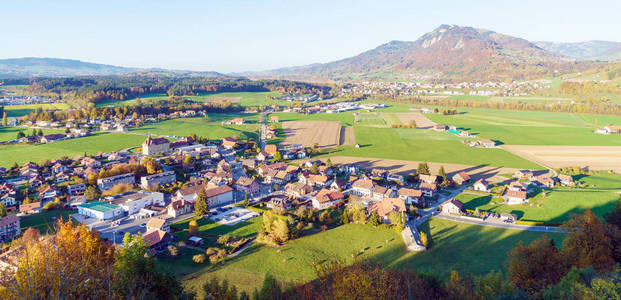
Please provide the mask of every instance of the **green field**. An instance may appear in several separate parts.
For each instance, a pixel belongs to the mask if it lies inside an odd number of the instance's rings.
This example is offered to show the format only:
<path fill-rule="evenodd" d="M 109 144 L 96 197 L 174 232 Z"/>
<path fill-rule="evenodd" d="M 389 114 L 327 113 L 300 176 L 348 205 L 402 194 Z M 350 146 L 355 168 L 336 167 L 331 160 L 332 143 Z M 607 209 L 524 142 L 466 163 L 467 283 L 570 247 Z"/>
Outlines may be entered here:
<path fill-rule="evenodd" d="M 195 96 L 183 96 L 184 99 L 190 100 L 196 102 L 208 102 L 208 101 L 228 99 L 232 102 L 244 107 L 267 105 L 271 105 L 274 104 L 282 106 L 289 106 L 290 102 L 282 100 L 268 98 L 268 96 L 276 96 L 280 94 L 274 92 L 231 92 L 227 93 L 207 93 Z M 135 105 L 140 101 L 144 103 L 155 102 L 169 99 L 168 94 L 149 94 L 125 100 L 107 100 L 97 103 L 97 107 L 111 106 L 115 107 L 120 106 Z"/>
<path fill-rule="evenodd" d="M 210 220 L 203 218 L 197 221 L 199 228 L 199 236 L 203 238 L 206 246 L 218 246 L 217 239 L 220 235 L 228 234 L 236 238 L 250 238 L 256 236 L 262 220 L 260 217 L 256 217 L 247 221 L 239 223 L 233 226 L 221 225 Z M 188 223 L 195 218 L 190 218 L 172 225 L 176 230 L 175 235 L 181 240 L 187 239 L 188 231 Z"/>
<path fill-rule="evenodd" d="M 38 229 L 42 234 L 50 233 L 54 231 L 54 227 L 56 222 L 61 218 L 62 218 L 64 222 L 71 220 L 71 214 L 75 213 L 75 210 L 67 211 L 69 210 L 64 210 L 60 211 L 53 211 L 37 213 L 38 214 L 27 215 L 20 218 L 20 228 L 22 232 L 31 227 Z"/>
<path fill-rule="evenodd" d="M 482 211 L 491 211 L 499 213 L 514 213 L 523 221 L 533 221 L 540 222 L 561 223 L 569 219 L 572 213 L 581 213 L 588 208 L 592 209 L 595 214 L 601 217 L 613 208 L 619 198 L 619 194 L 615 191 L 621 191 L 621 175 L 611 174 L 600 173 L 579 179 L 586 184 L 586 188 L 577 188 L 555 187 L 548 191 L 545 196 L 541 193 L 530 199 L 528 203 L 521 205 L 506 205 L 502 204 L 502 198 L 496 197 L 467 194 L 460 194 L 456 198 L 464 203 L 466 209 L 474 210 L 477 208 Z"/>
<path fill-rule="evenodd" d="M 221 121 L 229 120 L 239 116 L 243 117 L 248 120 L 258 122 L 258 115 L 254 114 L 210 114 L 208 119 L 202 117 L 167 120 L 155 123 L 150 123 L 138 128 L 132 129 L 131 132 L 136 132 L 148 134 L 154 134 L 174 136 L 186 136 L 192 133 L 210 139 L 217 139 L 230 136 L 231 137 L 238 136 L 244 139 L 253 138 L 258 139 L 259 124 L 235 125 L 221 125 Z"/>
<path fill-rule="evenodd" d="M 42 159 L 57 159 L 63 156 L 73 157 L 73 156 L 86 154 L 95 154 L 99 152 L 105 152 L 116 151 L 124 148 L 138 146 L 144 141 L 145 136 L 124 134 L 106 133 L 98 133 L 90 136 L 56 142 L 48 144 L 24 145 L 14 145 L 0 146 L 0 166 L 7 167 L 11 165 L 15 162 L 19 164 L 29 161 L 37 162 Z"/>
<path fill-rule="evenodd" d="M 36 104 L 20 105 L 16 105 L 4 106 L 4 108 L 7 113 L 9 117 L 19 117 L 27 115 L 34 111 L 38 108 L 41 108 L 45 110 L 50 109 L 58 109 L 62 110 L 70 108 L 66 103 L 53 103 L 51 104 Z"/>
<path fill-rule="evenodd" d="M 260 286 L 264 276 L 270 274 L 283 281 L 303 282 L 314 279 L 313 263 L 320 263 L 326 260 L 340 259 L 350 264 L 355 259 L 365 258 L 382 263 L 385 267 L 423 271 L 430 271 L 444 278 L 448 276 L 451 270 L 456 270 L 465 275 L 471 274 L 478 275 L 486 274 L 493 270 L 503 270 L 507 252 L 521 240 L 527 243 L 543 235 L 539 233 L 478 226 L 437 219 L 432 219 L 420 227 L 430 234 L 433 244 L 431 249 L 422 253 L 407 253 L 399 232 L 392 229 L 376 229 L 370 226 L 349 224 L 295 240 L 280 248 L 267 247 L 255 244 L 238 256 L 221 265 L 198 267 L 188 259 L 193 253 L 177 259 L 161 259 L 160 264 L 182 276 L 187 286 L 198 290 L 203 282 L 212 278 L 226 279 L 241 290 L 249 291 Z M 561 234 L 550 234 L 560 244 Z"/>
<path fill-rule="evenodd" d="M 25 135 L 30 135 L 32 131 L 32 129 L 17 127 L 0 127 L 0 142 L 13 140 L 16 139 L 17 135 L 18 132 L 23 131 Z M 64 130 L 54 130 L 44 129 L 43 131 L 44 135 L 51 134 L 60 133 L 64 133 Z"/>

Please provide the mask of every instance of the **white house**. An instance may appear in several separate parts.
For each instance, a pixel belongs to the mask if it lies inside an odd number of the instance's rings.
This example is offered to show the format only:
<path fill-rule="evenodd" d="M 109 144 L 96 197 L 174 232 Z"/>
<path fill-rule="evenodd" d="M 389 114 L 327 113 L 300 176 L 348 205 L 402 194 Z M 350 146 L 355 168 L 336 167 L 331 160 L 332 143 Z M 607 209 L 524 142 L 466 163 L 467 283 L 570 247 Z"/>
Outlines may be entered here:
<path fill-rule="evenodd" d="M 459 214 L 462 212 L 463 208 L 463 204 L 460 200 L 453 199 L 449 202 L 448 202 L 442 206 L 442 212 L 446 214 Z"/>
<path fill-rule="evenodd" d="M 489 183 L 484 179 L 478 179 L 480 180 L 476 181 L 472 188 L 476 191 L 489 192 L 489 187 L 488 189 Z"/>
<path fill-rule="evenodd" d="M 97 201 L 83 204 L 78 206 L 78 213 L 81 215 L 92 218 L 95 218 L 101 221 L 105 220 L 109 220 L 123 215 L 123 210 L 120 206 L 103 202 Z"/>

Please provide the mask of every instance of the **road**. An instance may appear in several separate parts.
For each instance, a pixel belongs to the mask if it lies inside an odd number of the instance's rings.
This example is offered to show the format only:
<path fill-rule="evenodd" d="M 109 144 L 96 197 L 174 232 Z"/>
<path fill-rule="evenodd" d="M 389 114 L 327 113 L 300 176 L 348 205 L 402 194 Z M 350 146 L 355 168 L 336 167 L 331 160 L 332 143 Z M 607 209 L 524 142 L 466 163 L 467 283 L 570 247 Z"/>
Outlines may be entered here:
<path fill-rule="evenodd" d="M 466 218 L 458 216 L 451 216 L 443 214 L 438 214 L 434 216 L 438 218 L 459 222 L 471 224 L 485 226 L 495 227 L 508 229 L 521 230 L 542 232 L 561 233 L 565 231 L 557 227 L 551 226 L 537 226 L 521 225 L 509 223 L 505 223 L 487 222 L 483 220 L 474 220 L 470 218 Z"/>

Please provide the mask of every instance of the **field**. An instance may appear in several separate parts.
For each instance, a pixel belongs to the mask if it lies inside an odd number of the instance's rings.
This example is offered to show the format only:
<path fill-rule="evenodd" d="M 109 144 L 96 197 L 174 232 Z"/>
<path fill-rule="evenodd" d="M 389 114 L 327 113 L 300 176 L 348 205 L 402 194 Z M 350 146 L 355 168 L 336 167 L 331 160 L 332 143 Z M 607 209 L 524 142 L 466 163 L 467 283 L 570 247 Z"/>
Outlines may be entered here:
<path fill-rule="evenodd" d="M 252 138 L 257 140 L 258 136 L 259 124 L 235 125 L 221 125 L 221 121 L 229 120 L 242 114 L 211 114 L 208 119 L 200 117 L 194 118 L 184 118 L 171 120 L 167 120 L 155 123 L 150 123 L 138 128 L 133 129 L 129 132 L 174 136 L 187 136 L 192 133 L 210 139 L 217 139 L 229 136 L 238 136 L 244 139 Z M 250 119 L 254 119 L 256 115 L 250 115 Z M 242 116 L 248 119 L 246 115 Z"/>
<path fill-rule="evenodd" d="M 529 203 L 522 205 L 504 205 L 501 198 L 493 198 L 486 196 L 467 194 L 460 194 L 456 198 L 464 203 L 466 208 L 473 210 L 478 208 L 482 211 L 493 211 L 499 213 L 507 212 L 516 214 L 522 221 L 531 221 L 557 223 L 561 223 L 567 220 L 571 217 L 571 213 L 581 213 L 588 208 L 592 209 L 595 214 L 601 217 L 613 208 L 620 196 L 615 192 L 621 190 L 621 175 L 609 174 L 602 172 L 591 176 L 587 176 L 580 179 L 588 186 L 584 188 L 574 188 L 556 187 L 547 192 L 545 196 L 541 193 L 529 199 Z"/>
<path fill-rule="evenodd" d="M 310 147 L 317 143 L 319 147 L 332 147 L 340 145 L 341 129 L 341 124 L 337 121 L 289 121 L 281 123 L 283 132 L 285 137 L 280 144 L 286 146 L 296 144 L 301 144 L 306 147 Z"/>
<path fill-rule="evenodd" d="M 342 145 L 346 145 L 353 146 L 356 144 L 355 139 L 355 132 L 354 127 L 350 126 L 343 126 L 341 127 L 340 138 L 340 144 Z"/>
<path fill-rule="evenodd" d="M 596 127 L 612 124 L 621 124 L 621 116 L 611 116 L 580 114 L 562 113 L 476 109 L 466 109 L 458 108 L 459 114 L 455 115 L 429 114 L 425 115 L 437 123 L 452 125 L 481 137 L 491 139 L 503 144 L 512 145 L 562 145 L 585 146 L 602 146 L 621 145 L 621 135 L 604 135 L 592 133 Z"/>
<path fill-rule="evenodd" d="M 55 211 L 43 212 L 35 214 L 24 216 L 20 218 L 20 227 L 21 231 L 25 230 L 32 227 L 37 229 L 43 234 L 50 233 L 54 231 L 54 226 L 56 221 L 62 218 L 64 222 L 71 220 L 71 214 L 77 212 L 74 210 L 70 211 L 64 210 L 62 211 Z"/>
<path fill-rule="evenodd" d="M 269 105 L 274 104 L 282 106 L 289 106 L 291 102 L 275 99 L 270 99 L 269 96 L 277 96 L 280 94 L 273 92 L 232 92 L 228 93 L 208 93 L 195 96 L 183 96 L 184 99 L 190 100 L 196 102 L 227 101 L 238 104 L 245 107 L 252 106 Z M 135 105 L 140 101 L 145 103 L 155 101 L 167 100 L 170 98 L 165 94 L 151 94 L 125 100 L 109 100 L 97 103 L 98 107 L 109 106 L 118 107 L 116 106 Z"/>
<path fill-rule="evenodd" d="M 38 104 L 18 105 L 14 105 L 4 106 L 5 111 L 7 111 L 8 117 L 19 117 L 27 115 L 34 111 L 38 108 L 41 108 L 45 110 L 50 109 L 58 109 L 62 110 L 70 108 L 66 103 L 52 103 L 50 104 Z"/>
<path fill-rule="evenodd" d="M 78 155 L 91 154 L 95 154 L 99 152 L 105 152 L 116 151 L 125 148 L 138 146 L 144 141 L 145 137 L 141 135 L 118 134 L 112 133 L 99 133 L 89 136 L 75 139 L 60 141 L 48 144 L 24 145 L 12 145 L 0 146 L 0 166 L 5 167 L 11 166 L 15 162 L 21 164 L 27 161 L 32 161 L 36 162 L 42 159 L 57 159 L 63 156 L 72 157 Z"/>
<path fill-rule="evenodd" d="M 574 166 L 587 167 L 594 170 L 612 170 L 616 172 L 621 172 L 621 146 L 528 146 L 506 145 L 501 148 L 524 158 L 552 168 L 556 168 Z"/>
<path fill-rule="evenodd" d="M 415 123 L 417 128 L 426 129 L 432 128 L 432 127 L 436 125 L 436 123 L 435 123 L 430 120 L 424 115 L 421 113 L 398 113 L 394 115 L 396 115 L 402 123 L 408 125 L 412 121 L 416 122 Z"/>
<path fill-rule="evenodd" d="M 8 141 L 16 139 L 17 135 L 18 132 L 23 131 L 25 135 L 30 135 L 32 131 L 32 129 L 16 127 L 0 127 L 0 142 Z M 44 135 L 51 134 L 60 133 L 64 133 L 64 130 L 54 130 L 44 129 L 43 131 Z"/>
<path fill-rule="evenodd" d="M 529 243 L 534 239 L 540 237 L 542 233 L 511 230 L 465 224 L 439 219 L 432 219 L 420 227 L 429 233 L 433 244 L 429 251 L 421 253 L 407 253 L 399 232 L 390 229 L 374 228 L 370 226 L 349 224 L 298 239 L 278 249 L 255 244 L 240 255 L 217 267 L 210 266 L 201 268 L 191 266 L 192 262 L 182 257 L 176 260 L 177 264 L 172 261 L 163 261 L 166 266 L 170 266 L 177 270 L 183 270 L 186 285 L 195 289 L 199 289 L 203 282 L 212 278 L 226 279 L 240 289 L 250 292 L 256 287 L 260 287 L 265 274 L 271 274 L 281 281 L 303 282 L 314 279 L 313 263 L 320 263 L 329 259 L 340 259 L 349 264 L 354 259 L 368 258 L 390 268 L 407 269 L 432 272 L 446 279 L 452 270 L 457 270 L 462 274 L 484 275 L 493 270 L 502 270 L 506 259 L 506 253 L 520 241 Z M 548 234 L 560 244 L 563 234 Z"/>

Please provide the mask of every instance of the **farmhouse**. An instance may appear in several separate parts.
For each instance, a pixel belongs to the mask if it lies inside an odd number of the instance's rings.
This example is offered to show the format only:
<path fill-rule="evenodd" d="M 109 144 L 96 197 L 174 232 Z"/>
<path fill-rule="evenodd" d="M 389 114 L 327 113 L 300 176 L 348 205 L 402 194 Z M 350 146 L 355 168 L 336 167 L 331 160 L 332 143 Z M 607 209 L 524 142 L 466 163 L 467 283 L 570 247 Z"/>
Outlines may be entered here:
<path fill-rule="evenodd" d="M 475 182 L 474 186 L 473 184 L 473 189 L 476 191 L 489 192 L 489 187 L 488 189 L 489 183 L 483 178 L 482 178 Z"/>
<path fill-rule="evenodd" d="M 224 137 L 226 138 L 222 138 L 222 146 L 227 149 L 232 149 L 237 146 L 237 142 L 234 138 L 230 137 Z"/>
<path fill-rule="evenodd" d="M 103 178 L 97 180 L 97 185 L 101 192 L 109 189 L 118 184 L 124 183 L 127 184 L 134 184 L 135 182 L 135 178 L 134 173 L 128 173 L 124 174 Z"/>
<path fill-rule="evenodd" d="M 449 202 L 448 202 L 442 206 L 442 212 L 446 214 L 460 214 L 463 210 L 463 208 L 464 204 L 460 201 L 456 199 L 453 199 Z"/>
<path fill-rule="evenodd" d="M 312 200 L 312 204 L 314 208 L 319 209 L 325 209 L 334 205 L 340 201 L 344 199 L 344 195 L 339 191 L 331 191 L 327 189 L 321 189 L 317 194 Z"/>
<path fill-rule="evenodd" d="M 408 204 L 419 203 L 422 197 L 422 191 L 414 189 L 408 188 L 400 188 L 397 193 L 398 197 L 400 198 Z"/>
<path fill-rule="evenodd" d="M 352 185 L 352 193 L 353 193 L 359 196 L 371 197 L 374 189 L 375 188 L 375 184 L 372 180 L 368 179 L 359 179 L 361 180 L 356 180 Z"/>
<path fill-rule="evenodd" d="M 605 134 L 617 134 L 621 133 L 621 126 L 614 125 L 610 125 L 596 130 L 596 133 Z"/>
<path fill-rule="evenodd" d="M 398 198 L 385 198 L 380 202 L 372 204 L 368 207 L 370 212 L 377 212 L 379 216 L 383 218 L 384 220 L 388 220 L 389 215 L 394 212 L 400 214 L 401 216 L 405 215 L 406 209 L 405 203 L 402 199 Z"/>
<path fill-rule="evenodd" d="M 503 195 L 503 199 L 504 199 L 506 204 L 511 205 L 522 204 L 527 202 L 527 195 L 526 191 L 519 191 L 508 189 L 507 189 Z"/>
<path fill-rule="evenodd" d="M 46 135 L 42 137 L 41 136 L 40 142 L 43 143 L 49 143 L 61 140 L 65 138 L 65 135 L 63 134 L 49 134 L 51 135 Z"/>
<path fill-rule="evenodd" d="M 466 173 L 462 171 L 452 177 L 452 180 L 458 184 L 461 185 L 465 183 L 469 183 L 470 181 L 470 176 Z"/>
<path fill-rule="evenodd" d="M 513 177 L 519 179 L 530 179 L 532 176 L 533 178 L 533 172 L 529 170 L 518 170 L 514 173 Z"/>
<path fill-rule="evenodd" d="M 562 174 L 558 175 L 558 177 L 559 180 L 561 185 L 566 186 L 568 186 L 574 183 L 572 176 Z"/>
<path fill-rule="evenodd" d="M 245 122 L 244 118 L 235 118 L 229 121 L 229 123 L 233 125 L 243 125 Z"/>
<path fill-rule="evenodd" d="M 145 155 L 152 155 L 156 154 L 165 153 L 169 151 L 170 149 L 170 141 L 164 138 L 151 138 L 151 136 L 150 136 L 143 142 L 142 147 L 142 154 Z"/>
<path fill-rule="evenodd" d="M 145 233 L 143 236 L 144 241 L 149 247 L 149 252 L 153 254 L 154 253 L 158 253 L 163 251 L 167 249 L 168 244 L 172 241 L 172 236 L 165 231 L 159 230 L 155 230 Z"/>
<path fill-rule="evenodd" d="M 253 179 L 246 177 L 241 177 L 236 181 L 235 186 L 235 188 L 239 191 L 243 193 L 252 195 L 256 194 L 259 190 L 259 184 Z"/>
<path fill-rule="evenodd" d="M 146 225 L 146 229 L 147 231 L 160 230 L 168 232 L 170 232 L 170 226 L 166 219 L 159 218 L 157 217 L 152 217 L 154 218 L 150 218 Z"/>
<path fill-rule="evenodd" d="M 172 217 L 175 218 L 181 215 L 191 212 L 194 206 L 192 203 L 183 199 L 178 199 L 180 200 L 175 200 L 170 203 L 167 207 L 167 215 Z"/>
<path fill-rule="evenodd" d="M 437 178 L 439 178 L 435 175 L 430 175 L 420 174 L 419 177 L 419 181 L 430 184 L 434 184 L 437 182 Z"/>
<path fill-rule="evenodd" d="M 285 186 L 285 193 L 288 197 L 295 198 L 301 198 L 313 192 L 313 188 L 310 186 L 302 182 L 297 182 L 299 183 L 290 183 Z"/>
<path fill-rule="evenodd" d="M 419 185 L 419 188 L 424 195 L 428 197 L 433 197 L 437 191 L 437 185 L 424 182 Z"/>

